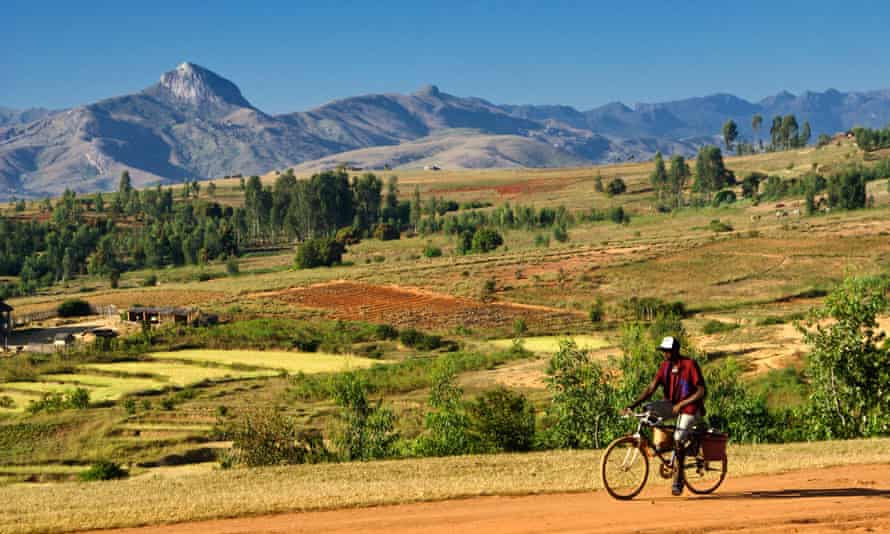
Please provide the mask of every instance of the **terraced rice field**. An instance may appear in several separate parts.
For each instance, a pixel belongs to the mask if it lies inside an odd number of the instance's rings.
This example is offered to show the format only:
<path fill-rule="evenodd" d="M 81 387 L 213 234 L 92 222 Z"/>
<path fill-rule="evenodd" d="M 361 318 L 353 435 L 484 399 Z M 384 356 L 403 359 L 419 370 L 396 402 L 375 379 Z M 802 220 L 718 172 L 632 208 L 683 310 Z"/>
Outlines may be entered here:
<path fill-rule="evenodd" d="M 484 303 L 480 301 L 427 291 L 396 286 L 373 285 L 347 281 L 336 281 L 316 285 L 254 295 L 255 298 L 271 299 L 308 308 L 328 310 L 335 318 L 392 324 L 397 326 L 437 330 L 450 330 L 460 326 L 472 329 L 501 328 L 511 327 L 514 321 L 520 318 L 540 329 L 562 329 L 584 323 L 586 319 L 583 313 L 538 306 L 530 306 L 507 303 Z"/>
<path fill-rule="evenodd" d="M 550 336 L 528 337 L 521 338 L 523 347 L 530 351 L 538 353 L 553 353 L 558 352 L 560 344 L 563 340 L 572 339 L 579 348 L 594 350 L 612 346 L 609 342 L 602 338 L 596 336 L 582 335 L 574 336 Z M 514 339 L 500 339 L 489 342 L 500 348 L 509 348 L 514 344 Z"/>
<path fill-rule="evenodd" d="M 386 363 L 378 360 L 347 355 L 320 353 L 244 350 L 213 350 L 196 349 L 153 353 L 149 355 L 158 360 L 176 360 L 196 362 L 207 362 L 219 365 L 233 366 L 238 365 L 269 369 L 282 369 L 290 373 L 314 373 L 344 371 L 349 369 L 370 367 L 376 364 Z"/>
<path fill-rule="evenodd" d="M 82 366 L 83 369 L 111 373 L 123 373 L 131 375 L 150 375 L 161 381 L 178 386 L 186 386 L 205 381 L 214 381 L 251 378 L 275 375 L 275 370 L 237 370 L 221 367 L 213 367 L 197 365 L 183 364 L 171 361 L 147 362 L 140 361 L 97 364 L 89 364 Z"/>
<path fill-rule="evenodd" d="M 90 400 L 95 401 L 116 400 L 130 394 L 151 391 L 159 391 L 169 387 L 169 384 L 149 378 L 126 378 L 85 374 L 64 373 L 58 374 L 42 375 L 41 379 L 46 381 L 22 382 L 5 383 L 2 388 L 33 392 L 38 394 L 69 391 L 79 387 L 84 387 L 90 391 Z"/>

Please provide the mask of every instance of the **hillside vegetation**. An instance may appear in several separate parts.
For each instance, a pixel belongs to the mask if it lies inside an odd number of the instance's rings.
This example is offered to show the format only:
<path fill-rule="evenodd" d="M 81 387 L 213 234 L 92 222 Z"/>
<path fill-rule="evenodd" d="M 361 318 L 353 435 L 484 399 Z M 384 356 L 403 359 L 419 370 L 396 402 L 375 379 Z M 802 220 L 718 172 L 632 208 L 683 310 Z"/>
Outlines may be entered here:
<path fill-rule="evenodd" d="M 889 412 L 881 392 L 888 357 L 878 334 L 886 322 L 890 219 L 889 167 L 879 151 L 865 154 L 846 138 L 828 144 L 731 158 L 711 149 L 688 163 L 667 157 L 663 177 L 654 162 L 567 169 L 398 172 L 398 179 L 342 169 L 309 175 L 287 171 L 262 177 L 193 183 L 178 189 L 136 189 L 125 178 L 108 198 L 68 194 L 52 201 L 9 204 L 4 210 L 4 284 L 17 317 L 33 319 L 13 337 L 45 335 L 97 322 L 120 330 L 119 339 L 75 346 L 57 353 L 25 352 L 0 360 L 0 476 L 9 483 L 69 480 L 103 460 L 119 465 L 133 478 L 119 484 L 134 496 L 151 494 L 151 473 L 217 467 L 235 470 L 184 476 L 183 487 L 242 477 L 262 486 L 266 477 L 287 477 L 293 468 L 254 471 L 246 466 L 288 463 L 341 463 L 345 465 L 300 467 L 322 477 L 337 470 L 378 469 L 383 480 L 415 465 L 458 465 L 462 459 L 421 460 L 416 457 L 601 447 L 628 428 L 616 415 L 654 373 L 656 341 L 674 334 L 703 366 L 711 391 L 708 401 L 713 424 L 731 432 L 742 472 L 794 467 L 741 459 L 771 452 L 741 444 L 886 436 Z M 219 316 L 219 324 L 168 325 L 129 324 L 106 312 L 134 305 L 191 306 Z M 397 502 L 399 498 L 344 500 L 333 491 L 297 505 L 237 506 L 223 498 L 204 515 L 168 509 L 170 518 L 183 519 L 300 508 Z M 518 462 L 502 469 L 566 472 L 587 453 L 558 452 L 556 466 L 541 455 L 485 456 L 482 462 Z M 76 297 L 106 315 L 52 318 L 60 303 Z M 590 479 L 523 485 L 521 491 L 573 490 L 594 487 Z M 506 487 L 453 490 L 442 485 L 429 498 L 507 491 Z M 844 461 L 829 458 L 839 443 L 805 449 L 814 464 Z M 832 348 L 839 338 L 856 347 L 841 366 Z M 110 526 L 124 523 L 78 512 L 85 525 Z M 34 512 L 34 524 L 58 529 L 64 525 Z M 406 462 L 352 464 L 350 461 L 412 457 Z M 28 488 L 25 499 L 35 499 L 40 490 Z"/>

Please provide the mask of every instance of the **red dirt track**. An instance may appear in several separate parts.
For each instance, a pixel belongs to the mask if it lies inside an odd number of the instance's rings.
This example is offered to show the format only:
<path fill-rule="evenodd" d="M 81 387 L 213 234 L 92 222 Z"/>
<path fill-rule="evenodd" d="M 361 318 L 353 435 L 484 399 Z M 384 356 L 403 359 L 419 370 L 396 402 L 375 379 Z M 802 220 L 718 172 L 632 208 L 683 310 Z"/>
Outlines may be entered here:
<path fill-rule="evenodd" d="M 702 497 L 671 497 L 666 486 L 649 487 L 639 498 L 629 502 L 614 501 L 604 492 L 513 497 L 484 497 L 451 501 L 317 512 L 294 513 L 269 516 L 200 522 L 103 532 L 150 534 L 182 532 L 251 533 L 309 532 L 316 533 L 474 533 L 612 533 L 648 531 L 667 532 L 726 532 L 743 530 L 747 532 L 878 532 L 890 530 L 890 465 L 848 466 L 733 479 L 731 475 L 715 495 Z"/>

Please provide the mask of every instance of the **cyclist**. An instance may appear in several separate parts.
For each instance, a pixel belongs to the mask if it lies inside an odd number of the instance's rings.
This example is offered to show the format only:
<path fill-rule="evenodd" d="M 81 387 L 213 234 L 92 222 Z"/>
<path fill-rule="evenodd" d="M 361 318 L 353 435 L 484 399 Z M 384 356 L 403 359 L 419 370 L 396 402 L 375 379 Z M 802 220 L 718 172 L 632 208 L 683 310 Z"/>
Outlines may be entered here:
<path fill-rule="evenodd" d="M 674 434 L 675 448 L 675 463 L 678 467 L 674 472 L 672 495 L 681 495 L 683 490 L 683 465 L 686 444 L 693 426 L 705 415 L 704 400 L 706 392 L 704 379 L 700 368 L 696 361 L 681 355 L 679 340 L 669 336 L 664 338 L 658 348 L 662 352 L 664 359 L 655 377 L 646 389 L 625 411 L 629 412 L 650 398 L 657 388 L 661 386 L 665 397 L 672 405 L 671 413 L 676 420 L 676 429 Z"/>

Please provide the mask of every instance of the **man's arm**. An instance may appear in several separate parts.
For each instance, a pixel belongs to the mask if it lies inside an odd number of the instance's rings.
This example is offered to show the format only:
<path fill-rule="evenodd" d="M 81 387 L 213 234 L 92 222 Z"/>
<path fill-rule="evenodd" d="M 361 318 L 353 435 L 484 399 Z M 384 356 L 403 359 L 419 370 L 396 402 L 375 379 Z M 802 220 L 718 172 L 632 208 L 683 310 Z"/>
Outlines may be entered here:
<path fill-rule="evenodd" d="M 678 403 L 674 405 L 672 411 L 675 416 L 681 413 L 682 409 L 687 406 L 696 402 L 701 399 L 705 396 L 706 390 L 704 384 L 699 384 L 695 392 L 690 396 Z"/>
<path fill-rule="evenodd" d="M 634 409 L 642 403 L 649 399 L 658 387 L 659 383 L 658 376 L 656 376 L 649 385 L 643 393 L 626 409 L 630 411 Z"/>

